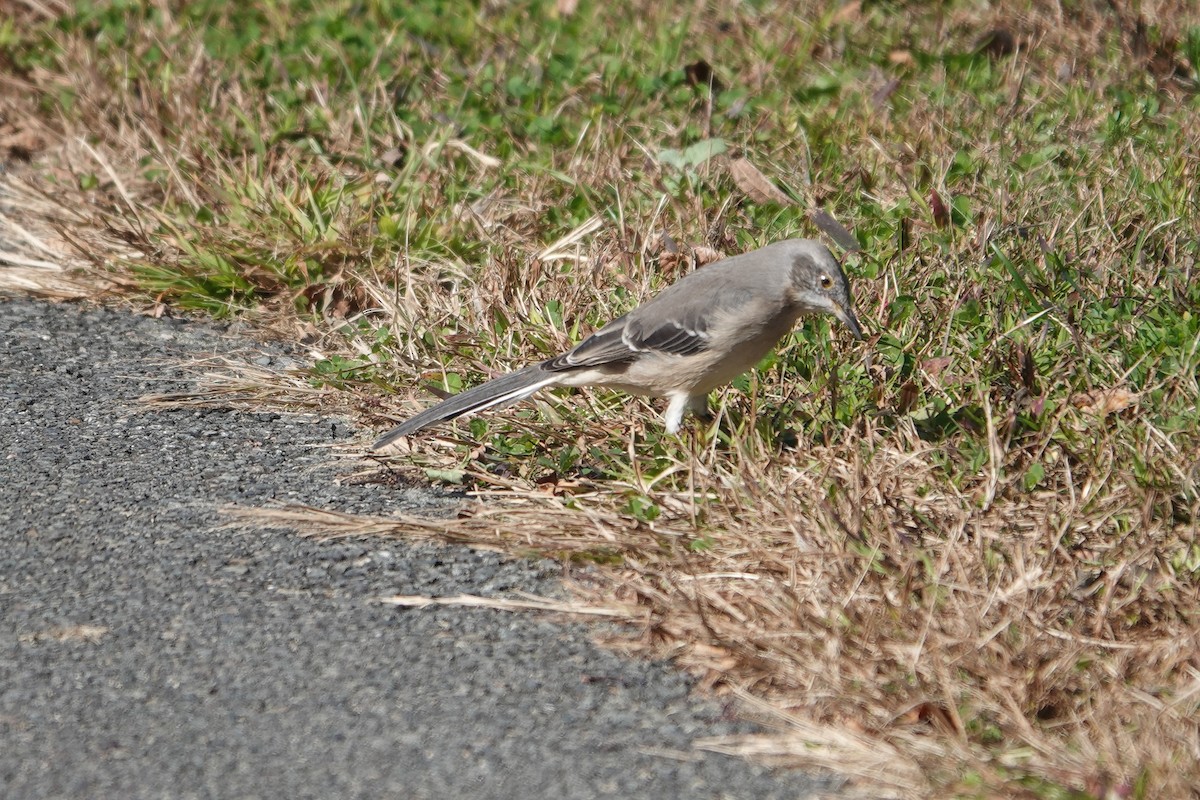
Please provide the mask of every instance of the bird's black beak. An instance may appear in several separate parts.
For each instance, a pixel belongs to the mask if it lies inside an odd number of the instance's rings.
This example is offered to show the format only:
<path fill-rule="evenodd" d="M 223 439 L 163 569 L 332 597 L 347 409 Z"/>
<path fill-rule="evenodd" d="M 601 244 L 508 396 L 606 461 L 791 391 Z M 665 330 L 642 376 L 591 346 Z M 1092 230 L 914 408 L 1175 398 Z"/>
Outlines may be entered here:
<path fill-rule="evenodd" d="M 863 336 L 861 327 L 852 309 L 844 308 L 838 304 L 834 304 L 833 314 L 848 328 L 856 340 L 863 341 Z"/>

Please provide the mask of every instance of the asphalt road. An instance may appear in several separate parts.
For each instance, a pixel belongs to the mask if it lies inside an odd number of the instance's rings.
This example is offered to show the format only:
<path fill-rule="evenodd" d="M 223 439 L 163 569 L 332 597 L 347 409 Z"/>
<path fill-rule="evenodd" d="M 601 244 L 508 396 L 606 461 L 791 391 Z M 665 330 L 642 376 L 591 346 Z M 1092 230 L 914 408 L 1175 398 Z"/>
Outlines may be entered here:
<path fill-rule="evenodd" d="M 0 798 L 24 798 L 796 798 L 822 787 L 798 772 L 777 772 L 689 748 L 695 738 L 748 729 L 712 702 L 690 697 L 688 680 L 666 665 L 627 661 L 590 643 L 587 629 L 533 615 L 462 609 L 403 610 L 371 602 L 388 594 L 555 594 L 560 567 L 447 547 L 417 546 L 378 537 L 322 544 L 284 531 L 225 528 L 220 505 L 296 502 L 354 512 L 450 513 L 457 500 L 423 490 L 337 484 L 339 469 L 324 445 L 357 435 L 345 421 L 265 413 L 150 409 L 135 400 L 144 393 L 186 388 L 186 378 L 169 363 L 197 355 L 240 350 L 265 361 L 288 357 L 212 325 L 12 299 L 0 301 Z"/>

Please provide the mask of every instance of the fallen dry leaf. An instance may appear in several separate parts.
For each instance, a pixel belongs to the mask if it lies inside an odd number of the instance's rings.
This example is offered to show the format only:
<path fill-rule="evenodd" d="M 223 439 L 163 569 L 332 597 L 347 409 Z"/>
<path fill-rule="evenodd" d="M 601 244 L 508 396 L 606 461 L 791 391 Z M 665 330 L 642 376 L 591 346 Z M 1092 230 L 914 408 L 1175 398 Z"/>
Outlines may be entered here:
<path fill-rule="evenodd" d="M 701 59 L 684 67 L 685 78 L 690 86 L 707 86 L 715 95 L 724 90 L 725 86 L 717 76 L 714 69 L 707 61 Z"/>
<path fill-rule="evenodd" d="M 882 108 L 890 97 L 900 85 L 900 80 L 897 78 L 892 78 L 885 83 L 879 88 L 872 93 L 871 100 L 872 106 L 878 111 Z"/>
<path fill-rule="evenodd" d="M 978 39 L 976 45 L 976 52 L 984 54 L 994 60 L 1002 58 L 1012 54 L 1017 48 L 1017 40 L 1011 31 L 1001 27 L 993 29 L 987 32 Z"/>
<path fill-rule="evenodd" d="M 1122 411 L 1136 404 L 1139 400 L 1139 395 L 1120 388 L 1111 388 L 1073 394 L 1070 400 L 1072 405 L 1087 413 L 1099 416 L 1105 416 Z"/>
<path fill-rule="evenodd" d="M 724 258 L 725 254 L 718 250 L 705 246 L 698 246 L 693 249 L 693 253 L 697 268 L 720 260 Z"/>
<path fill-rule="evenodd" d="M 860 0 L 851 0 L 834 12 L 831 18 L 831 22 L 838 24 L 860 21 L 862 4 Z"/>
<path fill-rule="evenodd" d="M 770 202 L 782 205 L 793 205 L 792 200 L 775 185 L 771 180 L 746 158 L 736 158 L 729 164 L 729 172 L 735 183 L 750 199 L 757 203 L 766 203 Z"/>
<path fill-rule="evenodd" d="M 951 220 L 950 212 L 940 195 L 935 189 L 931 189 L 929 202 L 935 225 L 940 229 L 947 227 Z"/>
<path fill-rule="evenodd" d="M 855 236 L 843 225 L 830 214 L 822 209 L 818 209 L 810 214 L 811 221 L 821 230 L 832 238 L 841 247 L 848 252 L 855 252 L 861 250 L 861 246 Z"/>
<path fill-rule="evenodd" d="M 939 357 L 935 357 L 922 360 L 919 365 L 931 378 L 936 378 L 952 363 L 952 359 L 946 355 Z"/>
<path fill-rule="evenodd" d="M 110 629 L 104 626 L 82 624 L 73 626 L 57 627 L 31 634 L 22 635 L 18 637 L 19 641 L 27 643 L 38 643 L 50 641 L 65 642 L 83 641 L 89 643 L 97 643 Z"/>

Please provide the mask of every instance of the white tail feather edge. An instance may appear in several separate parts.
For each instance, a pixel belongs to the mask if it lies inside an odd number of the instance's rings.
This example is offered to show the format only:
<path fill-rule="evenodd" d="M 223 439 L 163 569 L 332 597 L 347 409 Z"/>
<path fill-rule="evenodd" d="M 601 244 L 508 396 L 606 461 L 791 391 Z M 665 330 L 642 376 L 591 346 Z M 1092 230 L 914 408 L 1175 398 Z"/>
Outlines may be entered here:
<path fill-rule="evenodd" d="M 551 376 L 537 383 L 514 390 L 473 408 L 464 413 L 473 414 L 496 407 L 500 407 L 529 397 L 541 389 L 556 383 L 557 377 Z"/>

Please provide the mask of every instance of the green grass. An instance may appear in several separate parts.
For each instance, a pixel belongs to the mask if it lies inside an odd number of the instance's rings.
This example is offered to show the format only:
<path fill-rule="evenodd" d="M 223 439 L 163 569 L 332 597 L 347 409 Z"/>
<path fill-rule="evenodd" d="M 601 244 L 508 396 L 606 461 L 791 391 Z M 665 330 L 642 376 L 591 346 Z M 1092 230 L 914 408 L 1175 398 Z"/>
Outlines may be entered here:
<path fill-rule="evenodd" d="M 840 537 L 852 527 L 865 570 L 912 592 L 892 626 L 873 628 L 870 603 L 847 617 L 852 629 L 914 642 L 913 609 L 968 615 L 953 599 L 965 574 L 998 591 L 1036 555 L 1055 579 L 1029 603 L 1085 638 L 1126 644 L 1195 630 L 1200 584 L 1196 539 L 1200 450 L 1200 352 L 1198 67 L 1200 27 L 1167 7 L 1147 19 L 1138 50 L 1135 19 L 1099 2 L 1062 3 L 1069 25 L 1032 2 L 1004 15 L 980 3 L 865 3 L 848 11 L 760 2 L 675 6 L 596 2 L 560 16 L 552 3 L 225 2 L 83 3 L 58 18 L 16 17 L 0 24 L 0 64 L 37 87 L 18 106 L 68 137 L 83 136 L 122 178 L 119 188 L 101 163 L 49 157 L 39 172 L 46 186 L 95 215 L 94 249 L 117 240 L 142 254 L 105 260 L 148 296 L 182 309 L 315 324 L 333 350 L 312 368 L 312 382 L 347 392 L 376 420 L 382 397 L 404 414 L 427 385 L 453 392 L 515 364 L 551 355 L 677 278 L 698 246 L 734 253 L 784 237 L 819 234 L 810 213 L 821 207 L 853 231 L 862 249 L 846 258 L 870 344 L 858 349 L 826 319 L 803 322 L 781 351 L 719 398 L 720 424 L 683 441 L 637 421 L 646 405 L 597 392 L 459 423 L 457 446 L 413 453 L 412 461 L 437 480 L 599 487 L 601 497 L 575 500 L 649 529 L 685 528 L 695 558 L 724 559 L 722 542 L 817 513 L 750 484 L 790 485 L 783 475 L 811 471 L 830 508 L 807 523 Z M 922 691 L 957 700 L 971 768 L 985 785 L 1019 781 L 1033 796 L 1067 796 L 1101 773 L 1149 798 L 1179 785 L 1178 747 L 1137 729 L 1146 720 L 1112 699 L 1086 708 L 1112 653 L 1101 646 L 1075 676 L 1043 687 L 1061 713 L 1050 714 L 1031 697 L 1019 710 L 1057 756 L 1017 757 L 1024 729 L 987 701 L 986 671 L 943 679 L 907 665 L 913 688 L 894 689 L 894 715 Z M 754 203 L 739 189 L 726 166 L 729 155 L 745 155 L 795 203 Z M 1022 47 L 1000 56 L 978 46 L 984 32 L 1009 28 Z M 1017 686 L 1039 669 L 1024 654 L 996 665 Z M 1104 576 L 1098 598 L 1072 600 L 1072 577 Z M 595 218 L 601 225 L 555 256 L 537 254 Z M 967 779 L 929 767 L 939 792 L 969 792 Z M 1137 401 L 1105 414 L 1087 409 L 1120 391 Z M 765 691 L 795 701 L 788 679 L 760 678 Z M 713 68 L 713 89 L 688 77 L 701 59 Z M 874 687 L 905 685 L 903 658 Z M 946 532 L 966 518 L 966 556 Z M 1014 621 L 1016 651 L 1037 637 Z M 952 580 L 945 564 L 975 558 Z M 1165 579 L 1126 583 L 1129 570 Z M 658 240 L 663 233 L 682 246 L 678 257 Z"/>

